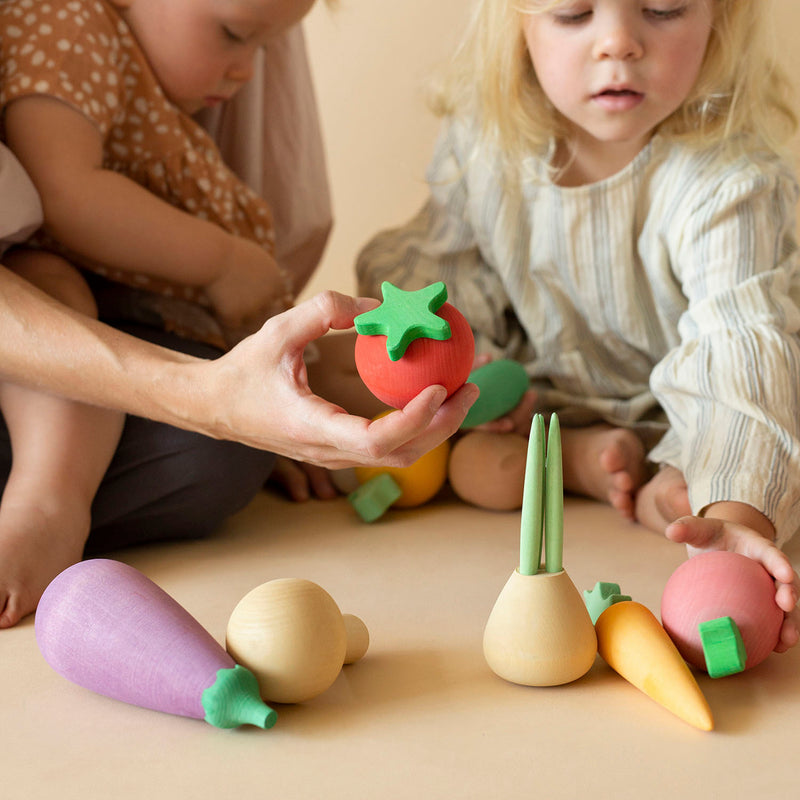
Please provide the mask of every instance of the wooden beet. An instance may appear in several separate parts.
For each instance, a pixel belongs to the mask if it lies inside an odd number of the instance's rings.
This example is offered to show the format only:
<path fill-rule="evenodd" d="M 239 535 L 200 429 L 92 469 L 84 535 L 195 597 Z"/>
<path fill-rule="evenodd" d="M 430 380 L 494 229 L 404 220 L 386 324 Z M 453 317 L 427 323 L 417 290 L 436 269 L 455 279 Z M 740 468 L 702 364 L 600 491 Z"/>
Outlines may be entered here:
<path fill-rule="evenodd" d="M 113 560 L 95 558 L 71 566 L 52 581 L 41 598 L 35 617 L 35 635 L 46 662 L 68 680 L 99 693 L 131 704 L 173 714 L 202 719 L 217 727 L 228 728 L 247 723 L 266 728 L 273 726 L 278 715 L 260 700 L 256 678 L 248 670 L 238 665 L 213 638 L 182 606 L 137 569 Z"/>
<path fill-rule="evenodd" d="M 667 582 L 662 596 L 661 611 L 662 623 L 684 658 L 698 669 L 709 671 L 698 625 L 728 616 L 736 623 L 746 655 L 743 669 L 750 669 L 763 661 L 774 649 L 779 639 L 784 614 L 775 602 L 775 587 L 773 579 L 759 563 L 742 555 L 726 551 L 712 551 L 696 555 L 679 566 Z"/>

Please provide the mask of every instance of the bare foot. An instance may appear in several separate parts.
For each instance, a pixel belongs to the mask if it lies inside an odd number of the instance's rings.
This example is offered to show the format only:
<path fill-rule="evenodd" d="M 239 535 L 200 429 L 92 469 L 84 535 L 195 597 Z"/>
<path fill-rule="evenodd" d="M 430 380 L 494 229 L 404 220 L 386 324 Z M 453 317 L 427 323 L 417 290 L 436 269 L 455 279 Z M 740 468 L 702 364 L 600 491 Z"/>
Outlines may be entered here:
<path fill-rule="evenodd" d="M 679 518 L 691 514 L 686 483 L 682 473 L 673 467 L 664 467 L 656 473 L 652 479 L 642 486 L 636 494 L 634 511 L 636 520 L 651 530 L 663 534 L 667 526 Z"/>
<path fill-rule="evenodd" d="M 4 498 L 0 510 L 0 628 L 12 627 L 28 614 L 34 611 L 46 587 L 61 571 L 81 560 L 84 546 L 89 530 L 89 512 L 87 507 L 75 508 L 74 502 L 67 502 L 68 508 L 51 501 L 34 506 L 29 503 L 18 503 Z"/>
<path fill-rule="evenodd" d="M 561 428 L 564 477 L 564 486 L 567 490 L 608 503 L 627 518 L 634 519 L 634 496 L 646 477 L 645 451 L 643 443 L 633 431 L 600 425 L 586 428 Z"/>

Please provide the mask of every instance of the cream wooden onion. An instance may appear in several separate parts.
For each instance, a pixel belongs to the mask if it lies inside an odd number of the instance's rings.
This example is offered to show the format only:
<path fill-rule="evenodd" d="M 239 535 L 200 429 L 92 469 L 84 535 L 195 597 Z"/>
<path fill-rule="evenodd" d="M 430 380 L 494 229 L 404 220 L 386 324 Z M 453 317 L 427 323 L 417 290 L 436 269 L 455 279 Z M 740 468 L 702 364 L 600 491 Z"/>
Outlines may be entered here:
<path fill-rule="evenodd" d="M 484 655 L 489 666 L 497 675 L 511 682 L 532 686 L 560 685 L 578 679 L 590 669 L 595 659 L 597 644 L 594 626 L 581 596 L 562 566 L 563 538 L 563 500 L 559 428 L 556 414 L 551 417 L 546 469 L 545 460 L 543 418 L 538 414 L 534 419 L 529 445 L 523 501 L 519 569 L 514 571 L 499 595 L 485 627 L 483 643 Z M 543 521 L 545 525 L 545 570 L 540 569 Z"/>
<path fill-rule="evenodd" d="M 344 663 L 351 663 L 365 654 L 369 641 L 369 633 L 361 620 L 348 614 L 346 620 L 332 597 L 319 585 L 304 579 L 287 578 L 269 581 L 255 588 L 242 598 L 231 614 L 226 632 L 226 647 L 233 659 L 253 672 L 258 680 L 261 696 L 278 703 L 296 703 L 311 699 L 328 689 L 337 678 Z"/>

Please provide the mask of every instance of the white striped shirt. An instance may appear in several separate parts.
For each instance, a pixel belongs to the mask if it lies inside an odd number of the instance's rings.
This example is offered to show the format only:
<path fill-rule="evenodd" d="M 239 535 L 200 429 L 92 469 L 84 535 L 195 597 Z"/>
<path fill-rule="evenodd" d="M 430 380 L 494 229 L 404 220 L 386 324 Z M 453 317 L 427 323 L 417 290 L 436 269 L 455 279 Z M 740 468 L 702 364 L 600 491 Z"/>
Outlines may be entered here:
<path fill-rule="evenodd" d="M 600 419 L 637 430 L 648 444 L 652 461 L 676 466 L 686 476 L 693 513 L 716 501 L 733 500 L 753 505 L 775 524 L 781 544 L 800 526 L 800 267 L 794 228 L 798 189 L 790 167 L 770 154 L 757 152 L 736 158 L 668 143 L 657 136 L 624 170 L 598 183 L 576 187 L 555 186 L 541 162 L 531 159 L 513 179 L 504 174 L 500 154 L 464 123 L 453 121 L 444 127 L 427 175 L 431 194 L 422 211 L 405 226 L 379 234 L 360 254 L 357 266 L 361 293 L 377 296 L 383 279 L 410 290 L 443 279 L 452 303 L 463 312 L 476 332 L 477 351 L 517 359 L 526 366 L 544 411 L 557 410 L 563 425 L 585 424 Z"/>

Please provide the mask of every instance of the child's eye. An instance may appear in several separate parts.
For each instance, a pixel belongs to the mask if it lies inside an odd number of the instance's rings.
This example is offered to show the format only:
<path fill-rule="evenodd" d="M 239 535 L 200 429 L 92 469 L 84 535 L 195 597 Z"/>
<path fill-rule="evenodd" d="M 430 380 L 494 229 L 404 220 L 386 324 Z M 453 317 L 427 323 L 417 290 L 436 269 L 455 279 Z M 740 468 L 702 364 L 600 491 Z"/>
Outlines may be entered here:
<path fill-rule="evenodd" d="M 564 11 L 553 14 L 553 18 L 556 23 L 562 25 L 578 25 L 589 20 L 592 14 L 591 10 L 587 10 L 580 12 L 570 12 Z"/>
<path fill-rule="evenodd" d="M 233 42 L 240 43 L 244 42 L 244 38 L 239 35 L 227 27 L 223 25 L 222 28 L 223 33 L 226 39 Z"/>
<path fill-rule="evenodd" d="M 684 15 L 687 6 L 680 6 L 675 8 L 667 9 L 645 8 L 644 13 L 648 16 L 657 21 L 660 21 L 676 19 Z"/>

